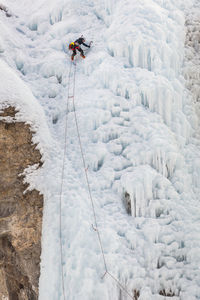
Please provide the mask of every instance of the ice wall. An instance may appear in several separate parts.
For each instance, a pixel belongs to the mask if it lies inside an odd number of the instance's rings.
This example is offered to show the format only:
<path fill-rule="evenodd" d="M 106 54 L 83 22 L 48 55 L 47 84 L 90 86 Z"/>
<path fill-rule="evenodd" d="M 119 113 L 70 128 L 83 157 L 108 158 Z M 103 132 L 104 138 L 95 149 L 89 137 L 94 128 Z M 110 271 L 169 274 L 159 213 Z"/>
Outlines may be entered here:
<path fill-rule="evenodd" d="M 159 0 L 151 1 L 147 0 L 87 1 L 70 0 L 50 1 L 22 1 L 22 6 L 13 0 L 10 3 L 18 18 L 12 19 L 12 24 L 4 20 L 10 31 L 15 28 L 14 33 L 5 35 L 2 30 L 1 54 L 7 62 L 29 86 L 42 107 L 51 133 L 55 142 L 48 163 L 48 175 L 40 181 L 46 185 L 46 202 L 43 232 L 43 246 L 40 285 L 40 299 L 64 299 L 61 283 L 61 268 L 64 273 L 67 300 L 109 300 L 114 299 L 127 300 L 128 296 L 120 290 L 118 285 L 106 276 L 102 279 L 104 272 L 101 255 L 95 232 L 92 228 L 93 221 L 87 187 L 85 182 L 71 101 L 67 110 L 66 97 L 69 86 L 67 77 L 70 67 L 70 54 L 67 49 L 67 44 L 83 34 L 88 40 L 93 40 L 93 48 L 87 52 L 85 61 L 77 57 L 76 98 L 76 106 L 82 144 L 104 250 L 109 270 L 136 299 L 161 300 L 169 297 L 182 300 L 200 298 L 200 274 L 198 265 L 200 242 L 199 232 L 199 151 L 196 136 L 198 121 L 191 103 L 191 95 L 185 87 L 183 74 L 185 27 L 184 10 L 189 1 Z M 66 116 L 68 117 L 67 152 L 63 190 L 61 215 L 59 211 L 60 180 L 63 164 L 63 153 Z M 60 261 L 60 241 L 64 250 L 64 261 Z M 60 215 L 63 223 L 60 237 L 59 225 Z"/>
<path fill-rule="evenodd" d="M 105 104 L 106 108 L 111 107 L 113 123 L 118 124 L 112 129 L 113 135 L 108 142 L 108 148 L 115 156 L 112 161 L 115 165 L 115 179 L 112 186 L 117 192 L 121 193 L 127 212 L 135 217 L 136 223 L 147 222 L 150 226 L 153 217 L 157 226 L 156 235 L 154 231 L 142 226 L 143 233 L 153 238 L 150 240 L 163 246 L 159 260 L 167 256 L 171 260 L 170 267 L 166 261 L 162 267 L 157 267 L 160 278 L 160 296 L 162 288 L 168 290 L 165 295 L 177 296 L 183 299 L 189 297 L 199 297 L 199 289 L 191 296 L 187 291 L 190 284 L 187 278 L 183 274 L 190 255 L 191 247 L 190 231 L 196 231 L 191 220 L 188 225 L 188 234 L 176 224 L 177 220 L 185 228 L 185 220 L 193 218 L 192 209 L 197 209 L 199 197 L 198 192 L 200 184 L 198 177 L 197 165 L 199 166 L 198 152 L 199 154 L 198 142 L 194 137 L 198 130 L 198 119 L 195 113 L 191 96 L 185 87 L 183 76 L 185 29 L 184 24 L 185 20 L 183 8 L 181 3 L 170 1 L 161 2 L 157 1 L 136 2 L 130 1 L 113 3 L 107 0 L 103 10 L 99 10 L 97 14 L 100 19 L 105 22 L 107 29 L 104 36 L 110 56 L 105 58 L 96 72 L 101 79 L 102 85 L 113 94 L 113 105 Z M 173 283 L 176 271 L 179 278 L 179 287 Z M 102 141 L 102 125 L 96 131 Z M 193 235 L 193 237 L 199 246 L 199 236 Z M 155 299 L 152 295 L 146 297 L 140 299 Z M 167 272 L 171 272 L 173 280 L 168 277 Z M 150 289 L 155 292 L 155 284 Z M 108 132 L 109 124 L 106 131 L 104 123 L 104 132 Z M 169 241 L 169 234 L 173 238 Z M 187 213 L 192 215 L 186 217 Z M 171 233 L 166 229 L 170 228 Z M 183 288 L 186 283 L 187 288 Z M 175 246 L 176 242 L 180 244 Z M 182 271 L 178 272 L 177 268 Z"/>
<path fill-rule="evenodd" d="M 180 169 L 184 168 L 187 174 L 187 169 L 183 151 L 184 147 L 188 144 L 198 125 L 198 121 L 193 109 L 182 78 L 182 69 L 184 53 L 184 16 L 178 5 L 168 1 L 164 4 L 158 1 L 142 4 L 127 1 L 125 6 L 120 0 L 116 5 L 109 1 L 105 6 L 105 11 L 101 11 L 100 17 L 104 20 L 108 28 L 105 34 L 105 38 L 110 56 L 103 61 L 98 71 L 103 85 L 108 88 L 117 96 L 121 96 L 125 98 L 120 104 L 114 103 L 113 111 L 118 109 L 115 117 L 122 117 L 129 125 L 133 142 L 123 150 L 123 157 L 131 161 L 131 165 L 147 164 L 154 168 L 157 172 L 169 179 L 176 177 Z M 136 148 L 134 137 L 138 138 Z M 183 178 L 179 177 L 185 186 Z M 192 188 L 189 182 L 188 189 Z M 125 102 L 126 108 L 122 108 Z M 116 63 L 112 64 L 114 58 Z"/>

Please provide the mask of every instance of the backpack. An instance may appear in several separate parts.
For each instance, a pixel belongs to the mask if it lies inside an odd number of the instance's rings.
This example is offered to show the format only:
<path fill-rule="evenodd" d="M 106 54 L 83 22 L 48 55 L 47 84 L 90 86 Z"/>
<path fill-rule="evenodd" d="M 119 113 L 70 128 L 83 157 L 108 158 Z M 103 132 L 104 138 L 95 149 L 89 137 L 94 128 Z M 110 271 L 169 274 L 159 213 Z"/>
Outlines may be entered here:
<path fill-rule="evenodd" d="M 73 42 L 72 41 L 69 45 L 69 49 L 72 50 L 75 48 L 75 43 Z"/>

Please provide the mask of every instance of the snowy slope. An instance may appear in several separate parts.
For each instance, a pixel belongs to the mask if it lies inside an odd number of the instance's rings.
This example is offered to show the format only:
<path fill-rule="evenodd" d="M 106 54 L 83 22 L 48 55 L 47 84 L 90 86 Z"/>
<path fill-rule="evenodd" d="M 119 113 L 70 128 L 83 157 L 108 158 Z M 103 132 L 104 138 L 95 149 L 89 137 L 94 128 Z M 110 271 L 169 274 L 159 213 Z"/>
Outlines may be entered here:
<path fill-rule="evenodd" d="M 5 0 L 3 2 L 14 15 L 9 19 L 0 11 L 1 32 L 0 49 L 1 57 L 18 75 L 33 93 L 39 116 L 45 114 L 45 119 L 40 126 L 44 129 L 46 121 L 51 137 L 38 133 L 37 139 L 47 143 L 45 164 L 43 169 L 37 178 L 30 175 L 27 180 L 41 190 L 45 196 L 40 287 L 40 299 L 97 300 L 131 299 L 107 273 L 102 279 L 105 272 L 104 264 L 96 232 L 93 228 L 94 218 L 83 166 L 73 109 L 72 97 L 67 108 L 67 97 L 69 90 L 68 76 L 71 63 L 67 45 L 82 34 L 95 43 L 84 61 L 77 57 L 75 99 L 78 124 L 96 216 L 108 270 L 132 296 L 140 295 L 139 300 L 145 300 L 172 299 L 191 300 L 200 299 L 200 273 L 199 264 L 200 254 L 199 214 L 200 173 L 199 142 L 195 137 L 198 130 L 198 120 L 192 104 L 192 97 L 186 88 L 182 72 L 184 57 L 184 40 L 185 36 L 184 11 L 192 8 L 191 1 L 183 1 L 139 0 L 80 1 L 76 0 L 27 1 Z M 31 116 L 34 109 L 30 106 L 27 110 Z M 64 278 L 64 298 L 62 282 L 62 270 Z M 61 257 L 60 236 L 63 250 L 63 257 Z M 66 135 L 66 153 L 64 152 L 65 144 Z M 60 214 L 60 199 L 62 213 Z"/>

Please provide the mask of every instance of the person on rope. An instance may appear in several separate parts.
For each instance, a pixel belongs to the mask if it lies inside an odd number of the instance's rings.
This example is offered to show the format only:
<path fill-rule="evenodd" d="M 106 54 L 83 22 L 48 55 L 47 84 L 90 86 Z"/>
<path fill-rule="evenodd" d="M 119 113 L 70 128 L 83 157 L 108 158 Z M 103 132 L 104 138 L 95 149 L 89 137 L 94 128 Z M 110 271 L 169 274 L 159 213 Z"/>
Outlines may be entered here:
<path fill-rule="evenodd" d="M 82 36 L 76 40 L 75 41 L 75 42 L 70 43 L 69 48 L 69 49 L 73 51 L 73 55 L 72 53 L 71 58 L 72 62 L 74 60 L 74 56 L 78 53 L 76 51 L 77 49 L 80 53 L 80 55 L 82 58 L 86 58 L 85 57 L 84 53 L 80 46 L 83 45 L 86 47 L 90 48 L 90 45 L 85 44 L 85 38 Z"/>

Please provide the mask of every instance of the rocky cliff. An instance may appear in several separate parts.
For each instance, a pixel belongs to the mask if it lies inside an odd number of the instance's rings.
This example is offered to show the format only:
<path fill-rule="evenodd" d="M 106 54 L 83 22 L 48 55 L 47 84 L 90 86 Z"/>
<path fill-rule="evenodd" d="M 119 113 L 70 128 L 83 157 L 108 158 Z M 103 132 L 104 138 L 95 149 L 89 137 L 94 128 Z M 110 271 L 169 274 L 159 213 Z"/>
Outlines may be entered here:
<path fill-rule="evenodd" d="M 22 174 L 27 167 L 37 164 L 37 168 L 41 166 L 41 157 L 40 153 L 32 142 L 32 133 L 29 125 L 22 122 L 17 122 L 15 118 L 16 111 L 13 107 L 9 107 L 0 112 L 0 118 L 0 299 L 19 300 L 33 300 L 38 298 L 38 282 L 40 271 L 41 235 L 43 203 L 43 196 L 36 190 L 26 191 L 28 185 L 24 181 L 24 176 Z"/>

